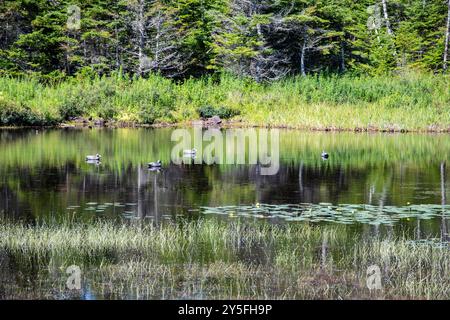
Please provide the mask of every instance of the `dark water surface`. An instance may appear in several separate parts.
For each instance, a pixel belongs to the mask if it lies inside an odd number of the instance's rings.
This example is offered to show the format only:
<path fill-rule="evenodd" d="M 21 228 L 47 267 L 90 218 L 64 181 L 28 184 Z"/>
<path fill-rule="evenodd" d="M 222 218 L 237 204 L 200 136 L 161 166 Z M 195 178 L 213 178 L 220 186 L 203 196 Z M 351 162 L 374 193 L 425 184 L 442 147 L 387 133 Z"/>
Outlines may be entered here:
<path fill-rule="evenodd" d="M 338 223 L 353 224 L 360 230 L 386 228 L 420 237 L 438 237 L 446 234 L 449 227 L 448 187 L 449 183 L 450 135 L 438 135 L 345 133 L 317 133 L 288 130 L 280 131 L 280 168 L 277 175 L 261 176 L 257 165 L 170 165 L 170 154 L 175 143 L 171 141 L 172 129 L 108 129 L 82 130 L 0 130 L 0 214 L 10 218 L 33 221 L 39 218 L 73 216 L 89 219 L 95 216 L 130 219 L 146 219 L 157 221 L 185 216 L 215 215 L 232 219 L 269 219 L 273 223 L 308 221 L 312 223 Z M 166 167 L 160 172 L 149 171 L 146 164 L 161 158 Z M 103 156 L 101 165 L 85 163 L 85 155 L 98 153 Z M 323 149 L 330 153 L 330 158 L 325 162 L 320 156 Z"/>

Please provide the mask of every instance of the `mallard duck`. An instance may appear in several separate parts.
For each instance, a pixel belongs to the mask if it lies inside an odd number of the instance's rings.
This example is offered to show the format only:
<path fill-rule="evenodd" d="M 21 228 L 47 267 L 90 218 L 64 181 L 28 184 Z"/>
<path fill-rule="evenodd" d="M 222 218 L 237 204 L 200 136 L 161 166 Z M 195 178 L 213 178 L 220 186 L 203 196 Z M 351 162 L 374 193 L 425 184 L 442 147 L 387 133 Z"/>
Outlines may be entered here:
<path fill-rule="evenodd" d="M 86 163 L 90 165 L 94 165 L 98 166 L 101 165 L 101 161 L 99 160 L 86 160 Z"/>
<path fill-rule="evenodd" d="M 151 168 L 161 168 L 162 166 L 162 164 L 160 160 L 156 161 L 158 162 L 152 162 L 148 163 L 148 167 Z"/>
<path fill-rule="evenodd" d="M 101 159 L 101 155 L 97 154 L 95 155 L 90 155 L 86 156 L 86 161 L 100 161 Z"/>
<path fill-rule="evenodd" d="M 194 147 L 192 150 L 185 150 L 182 152 L 186 155 L 194 155 L 198 152 L 197 151 Z"/>

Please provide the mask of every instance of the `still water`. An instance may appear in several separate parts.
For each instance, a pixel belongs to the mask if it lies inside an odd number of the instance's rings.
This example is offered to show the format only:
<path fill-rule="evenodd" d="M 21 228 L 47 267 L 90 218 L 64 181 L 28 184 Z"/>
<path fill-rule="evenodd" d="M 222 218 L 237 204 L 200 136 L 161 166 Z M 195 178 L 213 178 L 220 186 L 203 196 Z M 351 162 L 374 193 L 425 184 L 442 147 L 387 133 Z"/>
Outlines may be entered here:
<path fill-rule="evenodd" d="M 156 223 L 168 219 L 214 215 L 226 219 L 261 219 L 276 223 L 340 223 L 354 225 L 357 230 L 383 230 L 389 227 L 391 232 L 404 232 L 419 238 L 448 236 L 450 208 L 448 204 L 450 135 L 436 135 L 348 133 L 318 133 L 282 129 L 279 134 L 280 167 L 277 175 L 261 176 L 257 165 L 219 165 L 191 164 L 177 165 L 170 162 L 171 151 L 175 143 L 170 140 L 173 129 L 126 129 L 0 130 L 0 216 L 31 222 L 39 219 L 77 216 L 81 219 L 93 217 L 131 219 L 147 219 Z M 85 163 L 85 155 L 97 153 L 102 155 L 101 165 Z M 146 163 L 162 159 L 164 166 L 162 171 L 150 171 Z M 323 160 L 320 155 L 324 149 L 330 154 L 329 160 Z"/>

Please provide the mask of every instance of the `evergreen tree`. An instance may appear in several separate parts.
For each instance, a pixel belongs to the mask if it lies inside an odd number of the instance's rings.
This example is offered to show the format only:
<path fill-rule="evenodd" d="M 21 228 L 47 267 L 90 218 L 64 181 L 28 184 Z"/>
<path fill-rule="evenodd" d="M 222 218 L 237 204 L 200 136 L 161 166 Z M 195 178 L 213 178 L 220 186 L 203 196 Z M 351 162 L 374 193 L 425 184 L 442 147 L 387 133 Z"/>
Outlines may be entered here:
<path fill-rule="evenodd" d="M 33 73 L 50 78 L 57 78 L 78 74 L 103 75 L 117 70 L 138 76 L 159 73 L 167 77 L 179 79 L 214 73 L 229 72 L 239 76 L 251 77 L 257 81 L 267 81 L 279 79 L 289 74 L 303 74 L 321 72 L 380 74 L 410 68 L 436 72 L 448 70 L 450 50 L 450 0 L 444 0 L 186 0 L 62 0 L 58 1 L 36 0 L 2 0 L 0 7 L 0 74 L 16 75 Z"/>

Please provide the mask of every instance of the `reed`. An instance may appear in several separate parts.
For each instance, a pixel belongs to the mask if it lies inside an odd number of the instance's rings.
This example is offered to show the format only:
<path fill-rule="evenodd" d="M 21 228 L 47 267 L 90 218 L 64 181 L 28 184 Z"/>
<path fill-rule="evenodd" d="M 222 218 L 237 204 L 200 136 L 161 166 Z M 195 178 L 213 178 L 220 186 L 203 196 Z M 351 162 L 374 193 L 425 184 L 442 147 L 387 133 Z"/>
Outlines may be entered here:
<path fill-rule="evenodd" d="M 0 254 L 13 264 L 16 270 L 4 269 L 2 280 L 2 296 L 12 298 L 48 298 L 81 297 L 87 292 L 98 298 L 200 298 L 263 299 L 267 298 L 336 299 L 370 298 L 383 299 L 448 299 L 450 295 L 450 253 L 447 247 L 430 243 L 418 243 L 408 240 L 405 236 L 365 239 L 341 226 L 318 226 L 303 224 L 273 225 L 268 223 L 238 222 L 226 222 L 213 219 L 202 219 L 198 221 L 168 222 L 159 226 L 140 224 L 126 224 L 109 221 L 93 221 L 89 223 L 70 221 L 39 223 L 33 226 L 4 221 L 0 225 Z M 65 268 L 74 263 L 83 269 L 83 290 L 73 292 L 65 288 Z M 378 265 L 381 271 L 383 290 L 370 291 L 366 286 L 367 269 L 371 265 Z M 31 288 L 23 285 L 22 277 L 33 277 Z"/>
<path fill-rule="evenodd" d="M 249 80 L 223 75 L 219 80 L 210 78 L 190 79 L 178 84 L 154 74 L 145 79 L 133 79 L 120 75 L 91 79 L 73 78 L 54 85 L 45 85 L 33 78 L 0 78 L 0 125 L 52 125 L 67 121 L 74 117 L 88 117 L 110 119 L 118 121 L 144 124 L 185 122 L 198 118 L 202 109 L 227 110 L 224 114 L 235 115 L 233 119 L 242 121 L 241 125 L 273 126 L 325 130 L 329 129 L 338 130 L 433 131 L 448 131 L 450 123 L 450 114 L 448 110 L 450 103 L 450 77 L 444 76 L 411 73 L 395 76 L 358 77 L 352 76 L 323 76 L 294 77 L 270 84 L 259 84 Z"/>

